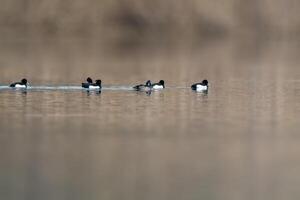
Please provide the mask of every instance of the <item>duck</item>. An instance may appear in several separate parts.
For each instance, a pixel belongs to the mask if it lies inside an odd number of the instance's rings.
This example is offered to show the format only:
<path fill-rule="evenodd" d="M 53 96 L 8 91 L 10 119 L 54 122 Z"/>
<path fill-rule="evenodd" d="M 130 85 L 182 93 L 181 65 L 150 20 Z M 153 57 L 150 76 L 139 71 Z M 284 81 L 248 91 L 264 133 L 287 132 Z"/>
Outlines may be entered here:
<path fill-rule="evenodd" d="M 144 84 L 140 84 L 133 87 L 134 90 L 139 91 L 146 91 L 151 90 L 152 84 L 150 80 L 149 80 Z"/>
<path fill-rule="evenodd" d="M 152 84 L 152 88 L 155 90 L 164 89 L 165 88 L 164 81 L 165 80 L 161 80 L 157 83 Z"/>
<path fill-rule="evenodd" d="M 28 80 L 24 78 L 19 82 L 17 82 L 10 84 L 10 87 L 15 88 L 27 88 L 28 81 L 26 81 Z"/>
<path fill-rule="evenodd" d="M 94 83 L 93 82 L 91 78 L 89 77 L 86 79 L 87 83 L 82 83 L 82 87 L 85 88 L 89 88 L 90 85 Z"/>
<path fill-rule="evenodd" d="M 191 88 L 192 90 L 201 91 L 207 91 L 208 89 L 208 82 L 206 79 L 204 80 L 200 83 L 196 83 L 192 85 L 191 84 Z"/>
<path fill-rule="evenodd" d="M 82 87 L 88 89 L 100 89 L 102 88 L 101 84 L 101 80 L 96 80 L 96 81 L 94 84 L 93 81 L 89 76 L 86 80 L 87 81 L 86 83 L 82 83 Z"/>
<path fill-rule="evenodd" d="M 98 80 L 95 81 L 95 83 L 91 83 L 88 88 L 91 89 L 100 89 L 103 87 L 101 85 L 102 81 L 98 79 Z"/>

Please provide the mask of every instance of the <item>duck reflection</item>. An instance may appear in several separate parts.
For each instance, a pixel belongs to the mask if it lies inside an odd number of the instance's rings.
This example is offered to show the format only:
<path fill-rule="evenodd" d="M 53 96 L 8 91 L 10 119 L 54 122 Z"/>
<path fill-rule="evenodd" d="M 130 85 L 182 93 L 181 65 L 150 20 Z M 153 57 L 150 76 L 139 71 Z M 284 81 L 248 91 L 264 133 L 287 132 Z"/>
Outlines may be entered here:
<path fill-rule="evenodd" d="M 87 96 L 94 95 L 100 95 L 102 91 L 100 90 L 86 90 Z"/>

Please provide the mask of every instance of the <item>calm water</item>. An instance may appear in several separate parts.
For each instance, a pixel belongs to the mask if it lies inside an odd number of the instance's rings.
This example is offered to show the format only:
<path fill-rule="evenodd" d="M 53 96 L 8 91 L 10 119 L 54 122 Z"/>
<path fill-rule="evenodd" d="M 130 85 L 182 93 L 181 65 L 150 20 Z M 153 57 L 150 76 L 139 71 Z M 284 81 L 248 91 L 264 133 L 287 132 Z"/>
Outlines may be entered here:
<path fill-rule="evenodd" d="M 265 51 L 251 54 L 249 48 L 245 52 L 239 51 L 241 47 L 223 46 L 198 52 L 200 56 L 186 54 L 172 59 L 155 56 L 156 60 L 137 61 L 131 60 L 124 65 L 141 64 L 141 70 L 132 75 L 135 67 L 119 72 L 112 67 L 116 64 L 109 60 L 102 74 L 108 82 L 101 94 L 94 92 L 89 93 L 76 87 L 36 87 L 41 83 L 46 83 L 52 75 L 57 84 L 62 80 L 75 86 L 74 79 L 83 80 L 75 74 L 81 70 L 77 66 L 68 78 L 64 79 L 64 71 L 49 70 L 44 76 L 41 69 L 30 78 L 35 88 L 24 91 L 0 88 L 0 199 L 56 200 L 61 199 L 79 200 L 84 199 L 186 199 L 220 199 L 224 200 L 243 199 L 260 199 L 264 200 L 299 199 L 300 169 L 300 122 L 300 69 L 295 55 L 283 45 L 278 49 L 275 44 Z M 130 85 L 146 79 L 147 67 L 144 62 L 155 67 L 147 75 L 156 79 L 164 76 L 168 88 L 148 94 L 129 90 Z M 207 94 L 194 92 L 188 86 L 193 82 L 202 79 L 203 73 L 210 81 L 210 89 Z M 3 67 L 2 84 L 8 84 L 14 70 L 20 73 L 33 73 L 33 69 L 14 68 L 8 69 Z M 20 54 L 15 51 L 10 58 L 1 58 L 9 64 L 15 63 Z M 201 65 L 194 64 L 184 70 L 180 66 L 191 63 L 196 63 L 201 60 Z M 112 87 L 113 82 L 124 86 Z M 170 66 L 159 71 L 161 65 Z"/>

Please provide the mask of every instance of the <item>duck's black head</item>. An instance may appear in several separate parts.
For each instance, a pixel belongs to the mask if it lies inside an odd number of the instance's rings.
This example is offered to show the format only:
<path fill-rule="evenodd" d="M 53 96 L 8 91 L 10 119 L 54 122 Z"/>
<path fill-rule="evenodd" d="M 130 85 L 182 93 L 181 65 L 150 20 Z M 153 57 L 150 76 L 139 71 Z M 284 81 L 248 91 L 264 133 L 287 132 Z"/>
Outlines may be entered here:
<path fill-rule="evenodd" d="M 159 84 L 164 86 L 164 80 L 160 80 L 159 83 Z"/>
<path fill-rule="evenodd" d="M 27 78 L 26 80 L 25 78 L 21 80 L 21 83 L 25 85 L 27 84 Z"/>
<path fill-rule="evenodd" d="M 208 85 L 208 81 L 206 79 L 202 81 L 202 85 L 208 86 L 206 85 Z"/>
<path fill-rule="evenodd" d="M 87 81 L 88 83 L 92 83 L 93 82 L 91 78 L 89 77 L 88 76 Z"/>
<path fill-rule="evenodd" d="M 148 80 L 145 85 L 148 87 L 152 86 L 151 85 L 151 82 L 152 81 Z"/>
<path fill-rule="evenodd" d="M 101 80 L 96 80 L 96 85 L 101 86 Z"/>

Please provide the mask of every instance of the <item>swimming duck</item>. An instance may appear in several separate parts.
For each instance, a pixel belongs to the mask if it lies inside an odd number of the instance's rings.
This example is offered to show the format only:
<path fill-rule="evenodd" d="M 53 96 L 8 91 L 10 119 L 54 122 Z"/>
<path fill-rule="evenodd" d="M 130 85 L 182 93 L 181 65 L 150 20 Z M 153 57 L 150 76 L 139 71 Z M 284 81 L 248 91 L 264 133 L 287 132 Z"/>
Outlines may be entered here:
<path fill-rule="evenodd" d="M 20 81 L 22 82 L 17 82 L 10 84 L 10 87 L 15 88 L 27 88 L 27 82 L 28 84 L 27 79 L 26 80 L 25 78 Z"/>
<path fill-rule="evenodd" d="M 191 86 L 192 91 L 193 90 L 200 91 L 207 91 L 208 89 L 208 81 L 206 80 L 204 80 L 200 83 L 196 83 Z"/>
<path fill-rule="evenodd" d="M 160 89 L 164 89 L 165 88 L 164 81 L 165 80 L 161 80 L 157 83 L 152 84 L 152 88 L 156 90 Z"/>
<path fill-rule="evenodd" d="M 84 88 L 91 89 L 101 89 L 102 85 L 101 87 L 101 80 L 96 80 L 96 81 L 94 84 L 91 78 L 89 76 L 86 81 L 88 82 L 86 83 L 82 83 L 82 87 Z"/>
<path fill-rule="evenodd" d="M 150 80 L 149 80 L 144 84 L 140 84 L 133 87 L 133 89 L 135 89 L 137 91 L 144 91 L 151 90 L 152 85 Z"/>
<path fill-rule="evenodd" d="M 90 85 L 94 83 L 93 82 L 91 78 L 89 77 L 86 79 L 87 83 L 82 83 L 82 87 L 85 88 L 89 88 Z"/>
<path fill-rule="evenodd" d="M 96 80 L 96 82 L 95 83 L 91 83 L 88 88 L 91 89 L 101 89 L 102 88 L 101 84 L 101 80 Z"/>

